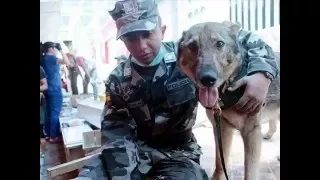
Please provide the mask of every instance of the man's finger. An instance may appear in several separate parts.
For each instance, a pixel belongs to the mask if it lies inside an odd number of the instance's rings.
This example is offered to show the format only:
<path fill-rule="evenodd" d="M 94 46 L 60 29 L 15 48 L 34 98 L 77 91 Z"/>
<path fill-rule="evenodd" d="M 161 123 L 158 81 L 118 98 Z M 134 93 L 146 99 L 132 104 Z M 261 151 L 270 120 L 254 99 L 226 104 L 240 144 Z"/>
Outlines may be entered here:
<path fill-rule="evenodd" d="M 246 82 L 244 78 L 241 79 L 237 81 L 229 87 L 228 88 L 229 91 L 233 91 L 244 85 Z"/>
<path fill-rule="evenodd" d="M 245 96 L 242 96 L 238 102 L 232 107 L 237 111 L 243 107 L 249 100 L 249 98 L 248 97 L 244 95 Z"/>
<path fill-rule="evenodd" d="M 250 115 L 254 115 L 258 113 L 262 107 L 263 105 L 263 103 L 259 103 L 259 105 L 250 113 L 248 114 Z"/>
<path fill-rule="evenodd" d="M 260 104 L 259 102 L 253 102 L 255 103 L 251 103 L 253 104 L 248 108 L 247 112 L 250 116 L 251 113 L 255 113 L 254 112 Z"/>
<path fill-rule="evenodd" d="M 246 105 L 245 103 L 243 107 L 242 105 L 242 107 L 238 109 L 239 112 L 246 113 L 248 112 L 250 107 L 253 107 L 251 106 L 255 103 L 253 99 L 248 99 L 248 102 L 247 100 Z"/>

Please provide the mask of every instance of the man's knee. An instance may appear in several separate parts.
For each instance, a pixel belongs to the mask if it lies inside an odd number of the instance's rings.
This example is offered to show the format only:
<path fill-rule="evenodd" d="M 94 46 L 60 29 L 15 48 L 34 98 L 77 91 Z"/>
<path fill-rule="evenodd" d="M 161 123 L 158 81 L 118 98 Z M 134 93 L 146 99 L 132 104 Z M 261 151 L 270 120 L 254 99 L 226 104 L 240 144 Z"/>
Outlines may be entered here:
<path fill-rule="evenodd" d="M 177 157 L 179 158 L 169 159 L 165 159 L 161 160 L 154 165 L 150 171 L 148 175 L 149 179 L 154 180 L 162 179 L 165 180 L 207 180 L 209 179 L 203 168 L 197 163 L 190 159 L 186 157 Z"/>
<path fill-rule="evenodd" d="M 95 156 L 97 157 L 93 157 L 87 161 L 86 161 L 85 165 L 81 170 L 80 168 L 79 177 L 75 179 L 79 180 L 84 179 L 86 179 L 84 178 L 95 180 L 108 180 L 108 179 L 105 173 L 105 168 L 104 168 L 102 163 L 99 157 L 100 156 Z"/>
<path fill-rule="evenodd" d="M 105 153 L 105 156 L 101 155 L 100 156 L 96 156 L 86 161 L 85 166 L 80 170 L 79 177 L 85 177 L 89 178 L 93 180 L 107 180 L 112 178 L 113 179 L 123 179 L 138 180 L 142 179 L 140 174 L 135 168 L 137 164 L 131 164 L 123 158 L 115 159 L 114 154 L 110 152 L 111 153 Z"/>

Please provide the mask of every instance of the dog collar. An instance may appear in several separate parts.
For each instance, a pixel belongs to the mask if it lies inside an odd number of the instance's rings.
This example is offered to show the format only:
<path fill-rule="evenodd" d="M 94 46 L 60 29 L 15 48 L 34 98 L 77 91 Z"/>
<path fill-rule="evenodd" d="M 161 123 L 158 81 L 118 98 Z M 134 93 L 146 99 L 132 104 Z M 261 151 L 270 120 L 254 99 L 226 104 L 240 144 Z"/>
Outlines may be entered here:
<path fill-rule="evenodd" d="M 231 107 L 237 103 L 243 95 L 245 91 L 245 86 L 243 86 L 233 91 L 228 91 L 227 89 L 231 84 L 244 77 L 247 75 L 247 70 L 246 65 L 243 65 L 240 71 L 236 76 L 235 78 L 230 78 L 221 85 L 218 89 L 219 94 L 219 98 L 218 102 L 220 107 L 222 110 L 227 109 Z"/>

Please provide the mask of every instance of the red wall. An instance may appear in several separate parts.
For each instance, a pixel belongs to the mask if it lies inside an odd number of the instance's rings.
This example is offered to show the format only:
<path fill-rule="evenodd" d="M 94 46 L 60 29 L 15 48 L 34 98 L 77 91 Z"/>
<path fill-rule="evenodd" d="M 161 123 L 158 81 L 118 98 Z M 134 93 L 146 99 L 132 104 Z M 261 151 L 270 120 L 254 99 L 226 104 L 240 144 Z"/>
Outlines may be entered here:
<path fill-rule="evenodd" d="M 103 39 L 105 40 L 104 45 L 104 54 L 103 52 L 104 57 L 103 58 L 102 57 L 103 61 L 102 63 L 107 64 L 110 62 L 109 55 L 109 49 L 108 45 L 111 40 L 115 39 L 116 33 L 116 28 L 115 23 L 113 20 L 109 20 L 102 29 L 101 32 Z M 124 55 L 128 56 L 129 54 L 129 53 L 124 45 L 120 47 L 117 50 L 116 54 L 121 55 L 123 54 Z"/>
<path fill-rule="evenodd" d="M 108 64 L 109 62 L 109 51 L 108 42 L 107 40 L 104 44 L 104 49 L 105 53 L 104 51 L 105 58 L 102 60 L 105 60 L 101 63 Z"/>

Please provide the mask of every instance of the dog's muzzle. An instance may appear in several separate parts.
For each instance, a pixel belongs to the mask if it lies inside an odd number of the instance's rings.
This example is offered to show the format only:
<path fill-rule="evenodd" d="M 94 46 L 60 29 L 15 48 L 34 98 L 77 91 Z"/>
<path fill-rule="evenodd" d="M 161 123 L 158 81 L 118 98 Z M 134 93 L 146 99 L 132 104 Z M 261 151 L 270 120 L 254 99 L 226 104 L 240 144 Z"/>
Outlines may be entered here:
<path fill-rule="evenodd" d="M 199 79 L 202 85 L 208 88 L 209 88 L 215 85 L 217 78 L 217 73 L 210 67 L 205 67 L 201 69 L 201 72 L 199 72 Z"/>

